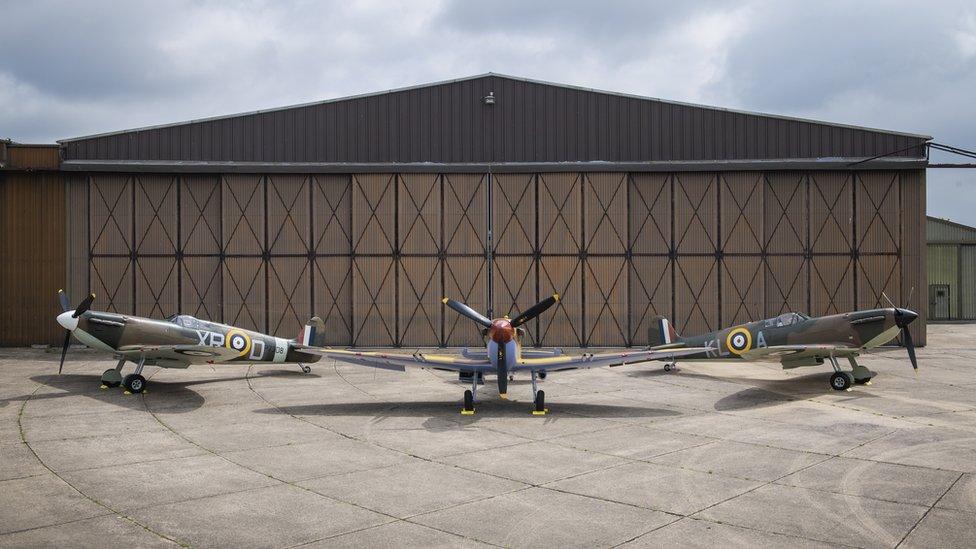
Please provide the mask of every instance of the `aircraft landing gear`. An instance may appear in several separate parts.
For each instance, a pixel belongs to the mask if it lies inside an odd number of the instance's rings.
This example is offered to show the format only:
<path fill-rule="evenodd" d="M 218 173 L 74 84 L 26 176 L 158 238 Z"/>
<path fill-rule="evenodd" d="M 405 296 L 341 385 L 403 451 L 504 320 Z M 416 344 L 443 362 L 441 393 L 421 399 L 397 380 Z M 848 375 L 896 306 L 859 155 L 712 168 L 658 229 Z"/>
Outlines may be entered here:
<path fill-rule="evenodd" d="M 848 358 L 855 367 L 854 371 L 850 373 L 842 371 L 836 358 L 832 354 L 829 358 L 834 371 L 830 378 L 830 385 L 834 390 L 841 391 L 850 390 L 851 386 L 855 381 L 855 377 L 859 373 L 858 369 L 868 370 L 856 364 L 852 356 Z M 871 380 L 868 376 L 866 381 Z"/>
<path fill-rule="evenodd" d="M 533 411 L 533 415 L 545 415 L 548 411 L 545 407 L 545 392 L 542 390 L 538 390 L 535 395 L 534 402 L 535 407 Z"/>
<path fill-rule="evenodd" d="M 533 415 L 544 415 L 549 411 L 545 407 L 545 394 L 543 390 L 537 390 L 537 372 L 532 370 L 531 375 L 532 386 L 534 397 L 534 408 L 532 412 Z"/>
<path fill-rule="evenodd" d="M 839 371 L 831 375 L 830 380 L 830 384 L 833 389 L 840 391 L 848 390 L 850 388 L 854 378 L 848 373 Z"/>
<path fill-rule="evenodd" d="M 470 390 L 465 390 L 463 400 L 463 407 L 461 411 L 461 415 L 473 415 L 475 412 L 473 405 L 478 383 L 479 377 L 478 373 L 472 373 L 472 386 Z"/>
<path fill-rule="evenodd" d="M 301 369 L 303 373 L 307 374 L 311 372 L 311 368 L 308 366 L 304 364 L 299 363 L 298 365 Z"/>
<path fill-rule="evenodd" d="M 677 367 L 676 363 L 671 362 L 673 363 L 666 363 L 663 368 L 665 372 L 677 371 Z"/>
<path fill-rule="evenodd" d="M 101 388 L 104 389 L 118 387 L 120 386 L 123 380 L 121 374 L 121 370 L 125 363 L 125 359 L 120 359 L 116 367 L 114 368 L 105 370 L 101 377 Z"/>
<path fill-rule="evenodd" d="M 144 392 L 146 383 L 145 378 L 139 374 L 129 374 L 124 377 L 122 384 L 128 394 L 138 394 Z"/>
<path fill-rule="evenodd" d="M 135 372 L 124 377 L 122 383 L 126 394 L 139 394 L 145 392 L 146 380 L 141 374 L 144 367 L 145 359 L 142 357 L 136 367 Z"/>

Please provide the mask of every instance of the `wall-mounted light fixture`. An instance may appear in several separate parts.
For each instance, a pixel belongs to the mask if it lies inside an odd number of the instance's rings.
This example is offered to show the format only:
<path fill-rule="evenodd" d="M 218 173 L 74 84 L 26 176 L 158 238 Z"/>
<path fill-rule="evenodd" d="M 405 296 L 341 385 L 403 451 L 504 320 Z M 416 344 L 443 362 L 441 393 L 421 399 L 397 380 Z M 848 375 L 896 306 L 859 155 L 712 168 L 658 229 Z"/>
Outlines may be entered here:
<path fill-rule="evenodd" d="M 495 98 L 492 90 L 488 95 L 487 95 L 482 98 L 482 102 L 486 105 L 494 105 L 495 103 Z"/>

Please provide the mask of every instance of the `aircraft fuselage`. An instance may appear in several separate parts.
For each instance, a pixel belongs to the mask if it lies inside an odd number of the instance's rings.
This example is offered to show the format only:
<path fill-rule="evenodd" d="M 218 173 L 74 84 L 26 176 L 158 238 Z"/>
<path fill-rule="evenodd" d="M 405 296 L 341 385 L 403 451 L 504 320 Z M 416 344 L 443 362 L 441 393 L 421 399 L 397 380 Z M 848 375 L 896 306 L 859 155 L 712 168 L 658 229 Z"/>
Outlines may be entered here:
<path fill-rule="evenodd" d="M 73 333 L 78 340 L 94 348 L 109 352 L 116 352 L 128 346 L 175 345 L 195 345 L 213 347 L 226 347 L 239 352 L 239 356 L 226 362 L 249 363 L 315 363 L 322 357 L 295 349 L 290 340 L 222 324 L 188 317 L 180 317 L 174 322 L 106 312 L 87 311 L 79 318 L 77 327 Z M 158 364 L 162 366 L 176 366 L 169 364 Z"/>
<path fill-rule="evenodd" d="M 888 343 L 898 335 L 900 328 L 896 322 L 894 307 L 853 312 L 812 318 L 790 313 L 767 319 L 743 324 L 696 336 L 683 337 L 681 341 L 685 346 L 708 348 L 704 353 L 682 357 L 682 361 L 740 359 L 751 350 L 767 347 L 790 345 L 825 345 L 866 350 Z"/>

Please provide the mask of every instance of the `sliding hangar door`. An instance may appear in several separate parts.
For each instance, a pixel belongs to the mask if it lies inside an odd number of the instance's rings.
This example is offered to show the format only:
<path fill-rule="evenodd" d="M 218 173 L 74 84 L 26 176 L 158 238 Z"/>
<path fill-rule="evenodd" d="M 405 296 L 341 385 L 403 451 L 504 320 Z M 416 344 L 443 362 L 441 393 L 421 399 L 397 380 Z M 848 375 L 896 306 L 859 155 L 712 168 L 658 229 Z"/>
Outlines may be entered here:
<path fill-rule="evenodd" d="M 89 289 L 98 295 L 98 308 L 154 317 L 183 313 L 292 337 L 312 314 L 324 319 L 330 344 L 366 346 L 455 346 L 480 344 L 479 329 L 440 304 L 442 296 L 454 297 L 489 315 L 514 314 L 556 291 L 563 297 L 558 306 L 528 325 L 528 343 L 563 346 L 644 345 L 655 314 L 671 318 L 680 332 L 691 334 L 794 310 L 818 315 L 886 305 L 882 292 L 899 303 L 923 290 L 924 171 L 916 170 L 824 171 L 622 172 L 262 174 L 163 174 L 81 173 L 67 176 L 69 279 L 73 297 Z"/>

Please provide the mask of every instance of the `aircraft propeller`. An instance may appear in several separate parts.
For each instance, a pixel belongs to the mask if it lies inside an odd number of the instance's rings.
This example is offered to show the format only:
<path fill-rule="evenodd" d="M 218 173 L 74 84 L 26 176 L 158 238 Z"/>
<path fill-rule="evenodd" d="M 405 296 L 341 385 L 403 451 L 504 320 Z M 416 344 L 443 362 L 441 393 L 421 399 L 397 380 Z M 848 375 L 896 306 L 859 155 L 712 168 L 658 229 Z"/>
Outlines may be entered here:
<path fill-rule="evenodd" d="M 552 306 L 560 299 L 559 293 L 556 293 L 551 296 L 541 301 L 515 317 L 511 322 L 513 327 L 517 327 L 533 319 Z"/>
<path fill-rule="evenodd" d="M 882 295 L 895 311 L 894 315 L 896 324 L 901 330 L 903 342 L 908 353 L 910 361 L 914 370 L 917 375 L 918 365 L 915 347 L 911 333 L 908 328 L 909 324 L 917 318 L 918 314 L 908 309 L 896 306 L 886 294 L 882 291 Z M 908 299 L 909 303 L 914 292 L 914 287 L 912 287 Z"/>
<path fill-rule="evenodd" d="M 57 317 L 58 322 L 65 328 L 65 337 L 61 354 L 58 373 L 61 374 L 69 345 L 72 331 L 77 325 L 77 318 L 89 310 L 95 298 L 95 294 L 90 294 L 73 310 L 70 309 L 70 301 L 63 289 L 58 291 L 59 300 L 63 313 Z"/>
<path fill-rule="evenodd" d="M 505 358 L 506 348 L 510 345 L 515 345 L 513 341 L 516 332 L 515 328 L 535 318 L 558 302 L 560 298 L 558 292 L 534 305 L 511 320 L 506 317 L 493 321 L 465 304 L 446 297 L 442 298 L 443 303 L 463 316 L 477 323 L 487 329 L 483 332 L 491 337 L 498 346 L 501 355 L 497 363 L 497 379 L 499 394 L 504 397 L 507 393 L 508 376 L 507 363 Z"/>
<path fill-rule="evenodd" d="M 491 326 L 491 320 L 484 316 L 465 304 L 449 298 L 445 297 L 442 300 L 443 303 L 463 316 L 487 328 Z"/>

